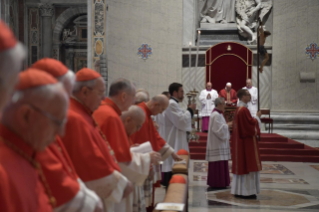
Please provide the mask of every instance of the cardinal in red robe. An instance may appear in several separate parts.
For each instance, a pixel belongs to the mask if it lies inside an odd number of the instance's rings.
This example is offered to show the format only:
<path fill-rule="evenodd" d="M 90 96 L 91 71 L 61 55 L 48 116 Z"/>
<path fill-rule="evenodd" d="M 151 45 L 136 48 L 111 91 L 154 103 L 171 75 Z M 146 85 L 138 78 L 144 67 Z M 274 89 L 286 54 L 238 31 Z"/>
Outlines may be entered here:
<path fill-rule="evenodd" d="M 19 81 L 14 94 L 12 100 L 6 108 L 2 116 L 0 128 L 0 197 L 0 211 L 12 212 L 10 211 L 19 212 L 29 211 L 36 212 L 43 212 L 52 211 L 52 207 L 55 207 L 57 203 L 53 193 L 53 188 L 48 182 L 49 176 L 45 173 L 41 164 L 49 164 L 52 158 L 42 158 L 37 156 L 47 149 L 45 148 L 54 141 L 57 135 L 64 131 L 63 119 L 65 121 L 68 104 L 67 94 L 52 76 L 44 72 L 33 69 L 29 69 L 19 74 Z"/>
<path fill-rule="evenodd" d="M 100 199 L 92 190 L 88 189 L 78 176 L 71 160 L 60 138 L 58 136 L 55 142 L 48 146 L 45 151 L 38 154 L 37 157 L 42 161 L 46 161 L 41 164 L 44 174 L 46 174 L 48 183 L 52 189 L 52 193 L 56 200 L 56 205 L 54 209 L 56 212 L 77 210 L 82 211 L 95 211 L 96 208 L 101 207 L 99 204 L 101 204 Z M 70 97 L 75 81 L 75 74 L 71 71 L 59 61 L 51 58 L 43 58 L 32 65 L 32 67 L 50 74 L 63 84 L 63 85 Z"/>
<path fill-rule="evenodd" d="M 259 118 L 261 113 L 257 113 L 257 118 L 253 118 L 247 108 L 247 104 L 250 100 L 251 96 L 248 90 L 242 89 L 238 91 L 237 95 L 240 100 L 234 116 L 232 136 L 231 140 L 232 166 L 233 179 L 232 184 L 231 193 L 235 195 L 235 197 L 255 199 L 257 194 L 260 192 L 260 180 L 259 173 L 262 169 L 260 155 L 256 136 L 260 134 L 260 127 L 259 129 L 260 122 Z"/>
<path fill-rule="evenodd" d="M 230 87 L 233 85 L 231 83 L 227 83 L 225 89 L 222 89 L 219 93 L 219 97 L 223 97 L 225 100 L 226 105 L 229 106 L 236 106 L 238 100 L 236 91 Z"/>
<path fill-rule="evenodd" d="M 122 174 L 128 178 L 132 182 L 139 186 L 143 185 L 144 181 L 148 177 L 151 163 L 151 155 L 147 154 L 131 153 L 130 148 L 131 144 L 128 138 L 123 124 L 120 117 L 122 111 L 127 111 L 130 106 L 134 104 L 135 100 L 135 86 L 129 80 L 123 79 L 119 79 L 111 84 L 110 88 L 109 97 L 103 100 L 99 108 L 95 111 L 93 115 L 110 144 L 115 153 L 115 156 L 118 161 L 122 171 Z M 131 195 L 125 200 L 116 206 L 114 211 L 123 212 L 129 212 L 133 210 L 133 195 Z"/>
<path fill-rule="evenodd" d="M 159 134 L 153 123 L 151 115 L 155 116 L 164 111 L 168 106 L 168 98 L 164 95 L 157 95 L 147 102 L 141 102 L 138 106 L 143 109 L 144 113 L 145 113 L 146 119 L 140 130 L 135 133 L 131 136 L 132 143 L 137 144 L 141 144 L 148 141 L 151 143 L 153 150 L 160 153 L 162 161 L 166 160 L 170 155 L 176 160 L 181 160 L 174 151 L 174 149 L 168 144 L 166 142 Z M 159 165 L 153 165 L 154 175 L 154 180 L 151 176 L 146 180 L 143 187 L 149 189 L 144 191 L 145 197 L 146 207 L 153 206 L 153 195 L 154 190 L 153 186 L 157 181 L 161 180 L 161 171 Z M 149 186 L 145 186 L 146 183 Z"/>
<path fill-rule="evenodd" d="M 73 91 L 73 95 L 70 100 L 70 105 L 68 113 L 68 120 L 66 126 L 66 133 L 61 138 L 79 176 L 83 181 L 87 187 L 96 192 L 103 201 L 107 211 L 114 211 L 114 203 L 119 202 L 127 195 L 126 189 L 130 184 L 125 176 L 120 174 L 121 170 L 117 163 L 114 153 L 111 147 L 92 116 L 92 112 L 97 109 L 104 96 L 105 88 L 105 84 L 103 79 L 99 73 L 87 68 L 82 68 L 76 75 L 76 83 Z"/>

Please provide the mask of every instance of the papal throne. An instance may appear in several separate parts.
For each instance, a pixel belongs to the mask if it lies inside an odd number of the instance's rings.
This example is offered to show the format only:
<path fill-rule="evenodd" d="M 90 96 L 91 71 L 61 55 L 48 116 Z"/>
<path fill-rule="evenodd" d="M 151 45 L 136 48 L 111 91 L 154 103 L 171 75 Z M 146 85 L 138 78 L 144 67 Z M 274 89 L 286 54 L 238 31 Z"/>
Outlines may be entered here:
<path fill-rule="evenodd" d="M 237 91 L 242 88 L 246 86 L 246 79 L 252 78 L 253 53 L 249 48 L 241 44 L 234 42 L 224 42 L 215 45 L 210 48 L 206 52 L 205 58 L 206 74 L 206 79 L 205 84 L 210 81 L 213 85 L 213 88 L 219 93 L 221 89 L 225 88 L 226 82 L 232 82 L 232 88 Z M 226 107 L 225 114 L 226 121 L 231 121 L 233 112 L 237 107 Z"/>

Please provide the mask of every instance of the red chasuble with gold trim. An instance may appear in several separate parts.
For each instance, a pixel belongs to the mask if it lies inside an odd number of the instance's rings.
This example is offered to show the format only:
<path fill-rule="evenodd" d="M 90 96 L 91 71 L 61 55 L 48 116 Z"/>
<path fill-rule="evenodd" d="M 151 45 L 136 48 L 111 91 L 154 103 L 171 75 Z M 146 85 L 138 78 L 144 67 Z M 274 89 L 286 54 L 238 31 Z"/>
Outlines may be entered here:
<path fill-rule="evenodd" d="M 99 179 L 107 176 L 113 173 L 114 170 L 118 170 L 120 173 L 120 168 L 116 163 L 113 158 L 106 142 L 100 134 L 99 127 L 95 124 L 94 120 L 85 107 L 81 103 L 76 100 L 71 98 L 70 101 L 70 107 L 68 113 L 68 121 L 66 125 L 66 133 L 64 137 L 60 137 L 74 165 L 76 171 L 80 178 L 85 182 Z"/>
<path fill-rule="evenodd" d="M 244 175 L 250 172 L 254 172 L 261 171 L 262 169 L 259 150 L 256 135 L 261 133 L 258 125 L 258 121 L 252 117 L 249 111 L 246 107 L 240 107 L 236 109 L 233 122 L 233 128 L 231 142 L 232 164 L 232 173 L 238 175 Z"/>
<path fill-rule="evenodd" d="M 27 160 L 3 142 L 3 139 L 12 144 L 20 151 L 28 157 L 33 158 L 37 153 L 20 138 L 7 128 L 0 124 L 0 136 L 2 137 L 0 140 L 0 212 L 50 212 L 52 210 L 47 193 L 39 174 L 35 167 Z"/>
<path fill-rule="evenodd" d="M 154 151 L 158 152 L 160 150 L 164 147 L 166 143 L 164 139 L 160 136 L 158 132 L 155 128 L 151 116 L 151 112 L 148 108 L 146 104 L 143 102 L 138 105 L 141 109 L 142 108 L 145 113 L 146 117 L 145 121 L 140 130 L 135 133 L 131 135 L 131 139 L 134 144 L 140 144 L 145 142 L 150 141 L 151 144 Z"/>
<path fill-rule="evenodd" d="M 230 93 L 227 93 L 226 89 L 224 89 L 220 91 L 219 96 L 219 97 L 223 97 L 227 103 L 228 99 L 229 100 L 233 103 L 237 103 L 238 100 L 236 91 L 233 89 L 231 89 Z"/>
<path fill-rule="evenodd" d="M 80 189 L 80 186 L 77 180 L 78 178 L 77 174 L 60 138 L 57 137 L 56 141 L 47 147 L 44 151 L 37 154 L 36 158 L 40 162 L 43 171 L 47 179 L 47 181 L 51 189 L 52 193 L 56 200 L 56 208 L 64 204 L 71 200 L 76 196 Z"/>
<path fill-rule="evenodd" d="M 93 114 L 93 116 L 97 122 L 101 129 L 103 133 L 104 133 L 112 148 L 114 150 L 115 156 L 118 162 L 128 162 L 132 161 L 130 149 L 130 144 L 123 124 L 120 118 L 121 112 L 115 103 L 111 99 L 107 98 L 103 100 L 100 106 Z"/>

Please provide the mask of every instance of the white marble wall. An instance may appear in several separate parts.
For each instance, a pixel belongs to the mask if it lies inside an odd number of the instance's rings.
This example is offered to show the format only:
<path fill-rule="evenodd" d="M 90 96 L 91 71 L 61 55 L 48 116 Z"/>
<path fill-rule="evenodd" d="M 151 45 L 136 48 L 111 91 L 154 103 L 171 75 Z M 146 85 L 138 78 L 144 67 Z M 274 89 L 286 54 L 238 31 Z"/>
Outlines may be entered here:
<path fill-rule="evenodd" d="M 194 67 L 190 67 L 192 68 L 183 68 L 182 71 L 182 82 L 185 94 L 194 89 L 194 87 L 199 92 L 205 89 L 205 67 L 198 67 L 197 69 Z M 188 101 L 188 97 L 187 99 L 186 94 L 184 100 L 182 104 L 184 108 L 186 108 Z M 198 98 L 199 96 L 199 94 L 198 93 L 196 100 L 197 108 L 200 108 L 201 104 Z M 196 76 L 196 80 L 195 82 L 195 78 Z"/>
<path fill-rule="evenodd" d="M 109 0 L 108 19 L 108 48 L 107 52 L 108 58 L 109 78 L 109 82 L 121 77 L 125 77 L 135 82 L 138 88 L 144 88 L 148 90 L 152 96 L 168 89 L 168 85 L 174 81 L 181 82 L 182 57 L 181 54 L 182 49 L 183 5 L 183 0 L 166 1 L 150 0 L 136 0 L 132 1 L 122 0 Z M 137 55 L 138 49 L 143 44 L 150 44 L 153 50 L 152 56 L 145 61 Z"/>
<path fill-rule="evenodd" d="M 273 56 L 272 79 L 272 111 L 299 112 L 319 112 L 319 58 L 313 60 L 306 58 L 305 51 L 307 44 L 314 42 L 319 43 L 319 24 L 318 20 L 319 16 L 319 0 L 274 0 L 273 33 Z M 316 83 L 301 83 L 299 77 L 300 72 L 314 72 L 316 75 Z"/>
<path fill-rule="evenodd" d="M 195 43 L 196 37 L 197 35 L 196 34 L 199 23 L 198 4 L 198 0 L 183 0 L 183 46 L 189 46 L 189 42 L 191 42 L 193 46 Z"/>

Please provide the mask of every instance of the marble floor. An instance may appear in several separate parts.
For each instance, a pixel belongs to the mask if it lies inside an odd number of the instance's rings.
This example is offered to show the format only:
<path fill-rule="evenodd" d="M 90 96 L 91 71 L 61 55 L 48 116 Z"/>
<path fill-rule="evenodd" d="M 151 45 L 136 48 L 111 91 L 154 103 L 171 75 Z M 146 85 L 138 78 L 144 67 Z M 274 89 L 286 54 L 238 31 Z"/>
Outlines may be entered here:
<path fill-rule="evenodd" d="M 230 194 L 230 188 L 211 192 L 206 184 L 207 176 L 207 162 L 198 160 L 191 160 L 189 174 L 189 212 L 205 212 L 212 211 L 217 212 L 221 211 L 225 212 L 260 211 L 282 212 L 287 211 L 299 211 L 310 212 L 319 211 L 319 164 L 313 163 L 289 162 L 263 162 L 263 169 L 260 175 L 261 183 L 261 192 L 258 196 L 257 200 L 248 200 L 238 199 Z M 159 202 L 165 197 L 165 190 L 161 188 L 157 188 L 155 195 L 155 202 Z M 231 161 L 229 165 L 231 168 Z"/>

